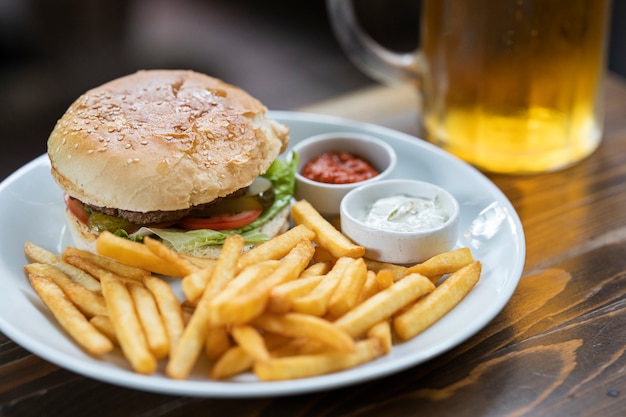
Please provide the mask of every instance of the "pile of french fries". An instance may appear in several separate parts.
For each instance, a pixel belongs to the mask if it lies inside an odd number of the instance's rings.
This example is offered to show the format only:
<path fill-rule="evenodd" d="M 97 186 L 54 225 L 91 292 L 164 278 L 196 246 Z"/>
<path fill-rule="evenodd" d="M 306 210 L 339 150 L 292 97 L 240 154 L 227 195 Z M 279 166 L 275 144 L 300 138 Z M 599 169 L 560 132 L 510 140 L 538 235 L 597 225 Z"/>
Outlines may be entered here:
<path fill-rule="evenodd" d="M 306 200 L 300 200 L 292 206 L 293 229 L 246 252 L 241 236 L 228 236 L 218 260 L 207 260 L 179 254 L 157 240 L 146 238 L 142 245 L 107 233 L 99 235 L 96 254 L 69 247 L 59 256 L 30 242 L 25 243 L 25 253 L 32 262 L 24 267 L 30 283 L 61 326 L 85 351 L 95 356 L 101 356 L 119 347 L 135 372 L 152 375 L 163 360 L 166 375 L 175 379 L 187 379 L 202 355 L 211 363 L 208 378 L 220 380 L 251 371 L 262 381 L 302 378 L 345 370 L 389 353 L 393 344 L 411 339 L 435 323 L 463 299 L 480 279 L 481 267 L 468 248 L 455 249 L 409 267 L 377 262 L 363 258 L 364 248 L 353 243 L 320 215 Z M 178 298 L 164 275 L 180 279 L 184 299 Z"/>

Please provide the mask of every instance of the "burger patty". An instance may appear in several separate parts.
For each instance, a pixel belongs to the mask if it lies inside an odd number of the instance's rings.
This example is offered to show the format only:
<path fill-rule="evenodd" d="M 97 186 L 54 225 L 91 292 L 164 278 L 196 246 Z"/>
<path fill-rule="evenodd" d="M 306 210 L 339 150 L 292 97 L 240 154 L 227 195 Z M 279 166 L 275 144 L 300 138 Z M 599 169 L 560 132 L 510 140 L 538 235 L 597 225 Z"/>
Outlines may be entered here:
<path fill-rule="evenodd" d="M 244 187 L 227 196 L 219 198 L 208 203 L 194 206 L 185 209 L 170 211 L 161 211 L 161 210 L 145 212 L 141 212 L 105 207 L 101 207 L 90 205 L 86 205 L 88 208 L 110 216 L 122 218 L 138 225 L 146 225 L 171 222 L 177 221 L 189 215 L 200 212 L 208 207 L 216 204 L 226 199 L 241 197 L 247 193 L 249 187 Z"/>

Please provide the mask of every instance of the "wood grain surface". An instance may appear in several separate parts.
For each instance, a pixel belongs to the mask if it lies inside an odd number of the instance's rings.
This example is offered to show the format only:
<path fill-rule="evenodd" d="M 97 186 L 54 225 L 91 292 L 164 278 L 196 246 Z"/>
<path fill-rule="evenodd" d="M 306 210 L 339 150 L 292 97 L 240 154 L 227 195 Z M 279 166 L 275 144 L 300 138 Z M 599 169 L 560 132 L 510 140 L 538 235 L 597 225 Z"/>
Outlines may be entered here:
<path fill-rule="evenodd" d="M 303 395 L 252 399 L 205 399 L 154 394 L 118 387 L 83 377 L 50 364 L 30 354 L 0 333 L 0 416 L 17 416 L 265 416 L 377 416 L 394 417 L 417 416 L 594 416 L 611 417 L 626 416 L 626 81 L 612 75 L 607 81 L 605 134 L 602 145 L 591 157 L 568 169 L 552 173 L 529 176 L 490 176 L 513 203 L 523 223 L 527 242 L 527 257 L 524 275 L 510 301 L 499 315 L 480 332 L 459 346 L 430 361 L 394 375 L 344 388 Z M 384 114 L 377 105 L 381 96 L 392 97 L 397 92 L 382 88 L 360 92 L 352 97 L 337 98 L 337 103 L 359 103 L 359 118 L 413 133 L 413 102 L 400 92 L 402 106 L 392 114 Z M 305 110 L 337 114 L 335 103 L 327 102 Z"/>

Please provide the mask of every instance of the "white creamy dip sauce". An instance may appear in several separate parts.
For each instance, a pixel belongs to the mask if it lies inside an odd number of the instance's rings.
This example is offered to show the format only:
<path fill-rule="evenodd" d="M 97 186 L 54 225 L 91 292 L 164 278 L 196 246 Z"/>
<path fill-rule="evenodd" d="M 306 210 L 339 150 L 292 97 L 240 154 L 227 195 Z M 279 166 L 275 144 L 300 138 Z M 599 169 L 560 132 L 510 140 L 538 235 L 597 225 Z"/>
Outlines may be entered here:
<path fill-rule="evenodd" d="M 373 228 L 384 230 L 407 232 L 423 231 L 436 228 L 441 226 L 449 220 L 449 215 L 437 198 L 433 199 L 403 195 L 394 195 L 394 196 L 378 199 L 369 207 L 363 222 Z"/>

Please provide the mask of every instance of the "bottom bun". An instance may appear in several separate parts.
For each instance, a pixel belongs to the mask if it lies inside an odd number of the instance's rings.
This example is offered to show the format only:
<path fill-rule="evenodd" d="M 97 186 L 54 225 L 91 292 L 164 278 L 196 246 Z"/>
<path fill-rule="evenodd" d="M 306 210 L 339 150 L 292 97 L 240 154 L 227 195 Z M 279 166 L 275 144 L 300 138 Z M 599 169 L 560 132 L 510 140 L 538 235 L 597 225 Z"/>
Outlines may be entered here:
<path fill-rule="evenodd" d="M 97 235 L 91 231 L 85 224 L 80 221 L 66 208 L 66 224 L 74 243 L 74 247 L 96 253 L 96 245 Z M 290 207 L 288 206 L 282 210 L 270 221 L 261 227 L 260 232 L 271 238 L 283 233 L 289 229 L 290 225 L 289 219 Z M 194 249 L 189 255 L 199 257 L 213 259 L 217 259 L 221 251 L 221 246 L 206 246 Z M 256 245 L 248 245 L 244 249 L 245 252 Z"/>
<path fill-rule="evenodd" d="M 73 215 L 69 209 L 65 209 L 66 225 L 76 248 L 88 251 L 96 254 L 96 243 L 97 235 L 90 231 L 89 227 L 80 221 L 77 217 Z"/>

